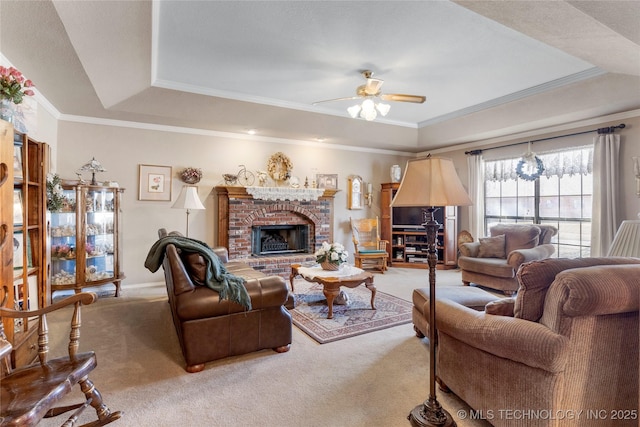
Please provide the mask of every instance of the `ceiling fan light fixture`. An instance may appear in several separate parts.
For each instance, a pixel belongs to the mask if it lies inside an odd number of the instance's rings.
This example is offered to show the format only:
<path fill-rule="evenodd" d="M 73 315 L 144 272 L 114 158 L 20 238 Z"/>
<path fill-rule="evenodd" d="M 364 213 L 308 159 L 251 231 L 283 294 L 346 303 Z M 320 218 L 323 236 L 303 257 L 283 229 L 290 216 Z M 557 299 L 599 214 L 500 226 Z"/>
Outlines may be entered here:
<path fill-rule="evenodd" d="M 377 117 L 377 113 L 375 109 L 373 110 L 365 112 L 363 109 L 359 115 L 367 121 L 372 121 Z"/>
<path fill-rule="evenodd" d="M 375 111 L 375 105 L 372 99 L 365 99 L 362 103 L 361 107 L 363 112 L 367 113 L 371 111 Z"/>
<path fill-rule="evenodd" d="M 358 106 L 357 104 L 347 108 L 347 110 L 349 114 L 352 118 L 357 118 L 359 113 L 360 113 L 361 108 L 359 104 Z"/>
<path fill-rule="evenodd" d="M 390 106 L 389 104 L 379 103 L 375 105 L 378 111 L 383 117 L 387 115 L 390 110 Z"/>

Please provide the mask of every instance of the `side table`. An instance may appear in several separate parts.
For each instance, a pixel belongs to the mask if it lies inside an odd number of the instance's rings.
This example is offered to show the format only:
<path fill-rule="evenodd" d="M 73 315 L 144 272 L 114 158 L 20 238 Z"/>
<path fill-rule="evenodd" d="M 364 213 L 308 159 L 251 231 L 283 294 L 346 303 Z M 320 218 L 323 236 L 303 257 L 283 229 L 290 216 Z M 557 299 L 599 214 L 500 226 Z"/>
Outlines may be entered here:
<path fill-rule="evenodd" d="M 300 264 L 292 264 L 291 267 L 290 281 L 292 292 L 294 291 L 294 278 L 300 276 L 305 280 L 309 282 L 318 283 L 323 285 L 323 293 L 327 300 L 328 310 L 328 319 L 333 318 L 333 307 L 334 299 L 338 296 L 341 285 L 352 289 L 363 283 L 371 292 L 371 306 L 374 311 L 376 309 L 374 302 L 376 293 L 376 289 L 373 280 L 374 275 L 361 269 L 351 266 L 347 266 L 348 270 L 342 272 L 338 271 L 326 271 L 319 267 L 304 267 Z"/>

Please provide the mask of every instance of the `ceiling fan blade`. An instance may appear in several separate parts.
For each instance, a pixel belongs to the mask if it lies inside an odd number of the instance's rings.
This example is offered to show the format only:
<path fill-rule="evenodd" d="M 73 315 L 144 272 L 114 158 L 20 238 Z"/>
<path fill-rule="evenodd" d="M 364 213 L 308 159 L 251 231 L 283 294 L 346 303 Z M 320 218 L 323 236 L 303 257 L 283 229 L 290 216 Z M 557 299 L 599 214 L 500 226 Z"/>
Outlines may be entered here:
<path fill-rule="evenodd" d="M 423 103 L 427 100 L 425 96 L 412 95 L 402 94 L 381 94 L 381 99 L 388 101 L 404 102 L 419 103 Z"/>
<path fill-rule="evenodd" d="M 312 105 L 316 105 L 322 103 L 338 101 L 347 100 L 359 99 L 362 97 L 358 96 L 354 96 L 350 97 L 347 97 L 331 99 L 313 102 Z"/>
<path fill-rule="evenodd" d="M 381 87 L 384 82 L 383 80 L 372 78 L 367 78 L 367 81 L 365 86 L 364 91 L 367 95 L 377 95 L 379 92 Z"/>

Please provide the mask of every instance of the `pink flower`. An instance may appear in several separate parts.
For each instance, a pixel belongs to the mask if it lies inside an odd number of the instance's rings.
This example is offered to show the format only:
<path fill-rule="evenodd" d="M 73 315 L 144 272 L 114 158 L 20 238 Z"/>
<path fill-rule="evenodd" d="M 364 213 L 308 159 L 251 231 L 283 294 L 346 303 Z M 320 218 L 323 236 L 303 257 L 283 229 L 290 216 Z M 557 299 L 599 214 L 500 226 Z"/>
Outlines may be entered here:
<path fill-rule="evenodd" d="M 20 71 L 13 67 L 5 68 L 7 67 L 0 66 L 0 99 L 6 99 L 16 104 L 20 104 L 23 100 L 24 96 L 34 96 L 34 91 L 24 88 L 30 88 L 35 86 L 31 80 L 26 80 Z"/>

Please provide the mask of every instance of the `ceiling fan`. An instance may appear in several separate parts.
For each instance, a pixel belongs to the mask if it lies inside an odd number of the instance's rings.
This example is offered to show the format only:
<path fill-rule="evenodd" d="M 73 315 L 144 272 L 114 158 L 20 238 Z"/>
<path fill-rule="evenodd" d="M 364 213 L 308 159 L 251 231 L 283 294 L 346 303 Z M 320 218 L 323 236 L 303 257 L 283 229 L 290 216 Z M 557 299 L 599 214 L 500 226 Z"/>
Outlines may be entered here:
<path fill-rule="evenodd" d="M 380 79 L 373 78 L 373 72 L 369 70 L 365 70 L 360 73 L 366 79 L 366 83 L 357 87 L 355 96 L 332 99 L 314 102 L 313 106 L 321 103 L 364 98 L 364 100 L 361 105 L 355 105 L 347 109 L 352 118 L 361 117 L 368 121 L 375 119 L 378 111 L 383 117 L 388 113 L 391 105 L 373 101 L 375 97 L 385 101 L 421 103 L 425 102 L 426 96 L 402 94 L 383 94 L 380 89 L 384 81 Z"/>

